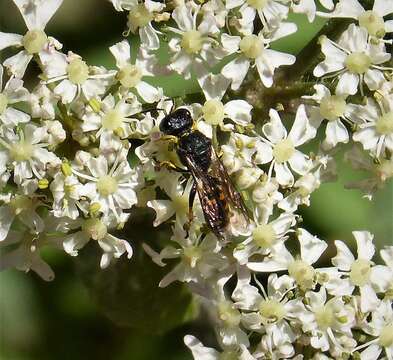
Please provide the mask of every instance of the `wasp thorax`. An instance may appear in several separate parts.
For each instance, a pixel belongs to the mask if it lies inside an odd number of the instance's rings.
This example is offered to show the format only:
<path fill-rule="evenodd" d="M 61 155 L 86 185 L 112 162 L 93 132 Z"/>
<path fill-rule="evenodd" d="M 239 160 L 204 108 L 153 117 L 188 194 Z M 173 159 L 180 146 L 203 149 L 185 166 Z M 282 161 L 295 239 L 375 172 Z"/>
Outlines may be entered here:
<path fill-rule="evenodd" d="M 8 103 L 8 99 L 6 95 L 2 93 L 0 93 L 0 115 L 3 114 L 7 107 Z"/>
<path fill-rule="evenodd" d="M 363 52 L 354 52 L 346 56 L 345 63 L 346 67 L 351 73 L 358 74 L 364 74 L 370 67 L 372 63 L 370 56 L 369 56 Z"/>
<path fill-rule="evenodd" d="M 215 99 L 211 99 L 211 100 L 206 101 L 202 109 L 203 116 L 207 123 L 211 124 L 212 125 L 218 125 L 222 123 L 225 115 L 224 112 L 224 106 L 221 101 Z"/>
<path fill-rule="evenodd" d="M 152 21 L 154 17 L 152 13 L 146 8 L 144 4 L 138 4 L 131 9 L 128 15 L 128 26 L 132 32 L 135 32 L 139 27 L 143 27 L 147 25 L 151 21 Z"/>
<path fill-rule="evenodd" d="M 89 69 L 87 64 L 82 60 L 78 58 L 74 58 L 76 59 L 71 60 L 66 69 L 69 79 L 72 83 L 76 84 L 80 84 L 84 83 L 87 79 L 89 75 Z"/>
<path fill-rule="evenodd" d="M 375 36 L 381 38 L 383 38 L 386 32 L 385 30 L 385 26 L 383 18 L 376 13 L 376 12 L 369 10 L 361 14 L 358 19 L 359 21 L 359 25 L 367 30 L 370 35 Z"/>
<path fill-rule="evenodd" d="M 247 35 L 240 40 L 239 47 L 240 49 L 245 56 L 251 59 L 255 59 L 261 55 L 263 51 L 264 47 L 263 48 L 263 43 L 260 38 L 256 35 Z"/>
<path fill-rule="evenodd" d="M 378 134 L 383 135 L 388 135 L 393 133 L 393 111 L 392 111 L 385 114 L 378 119 L 376 123 L 376 130 Z"/>
<path fill-rule="evenodd" d="M 139 84 L 141 80 L 143 75 L 142 71 L 138 66 L 130 64 L 127 64 L 119 70 L 116 77 L 122 85 L 128 88 L 130 88 L 134 87 L 138 84 Z"/>
<path fill-rule="evenodd" d="M 94 240 L 102 240 L 107 234 L 107 228 L 105 224 L 99 219 L 95 218 L 90 218 L 92 219 L 87 219 L 82 226 L 82 229 L 89 237 L 90 238 Z"/>
<path fill-rule="evenodd" d="M 182 37 L 181 46 L 188 54 L 193 54 L 197 53 L 202 49 L 203 43 L 203 34 L 196 30 L 192 30 L 185 32 Z"/>
<path fill-rule="evenodd" d="M 343 97 L 335 95 L 331 96 L 330 97 L 329 95 L 324 97 L 321 101 L 320 108 L 320 112 L 323 117 L 328 120 L 331 121 L 337 120 L 340 117 L 344 115 L 346 107 L 346 103 Z"/>
<path fill-rule="evenodd" d="M 46 34 L 41 30 L 30 30 L 23 36 L 22 40 L 22 44 L 27 52 L 32 55 L 38 53 L 43 50 L 44 47 L 48 40 Z"/>

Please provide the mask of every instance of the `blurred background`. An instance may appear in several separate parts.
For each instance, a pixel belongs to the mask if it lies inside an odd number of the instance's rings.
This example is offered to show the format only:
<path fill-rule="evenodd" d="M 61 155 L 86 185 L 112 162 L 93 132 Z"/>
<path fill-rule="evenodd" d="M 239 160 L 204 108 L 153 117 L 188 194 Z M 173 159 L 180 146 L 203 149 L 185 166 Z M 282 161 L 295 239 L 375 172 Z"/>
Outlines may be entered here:
<path fill-rule="evenodd" d="M 104 271 L 99 270 L 99 250 L 91 242 L 76 259 L 55 251 L 46 251 L 44 257 L 56 272 L 56 279 L 50 283 L 45 282 L 32 273 L 25 274 L 14 270 L 0 272 L 0 360 L 75 359 L 148 360 L 152 359 L 181 360 L 191 359 L 191 355 L 183 344 L 182 339 L 185 334 L 195 334 L 208 344 L 214 345 L 214 335 L 206 321 L 206 315 L 198 310 L 187 289 L 176 283 L 163 290 L 156 286 L 169 268 L 162 269 L 152 263 L 144 254 L 139 245 L 143 242 L 151 243 L 158 248 L 160 243 L 168 239 L 169 229 L 166 225 L 154 230 L 151 225 L 154 214 L 146 210 L 135 210 L 127 227 L 120 235 L 129 240 L 134 248 L 135 254 L 131 261 L 122 259 L 113 266 Z M 338 182 L 325 184 L 312 195 L 311 206 L 302 212 L 304 227 L 331 243 L 336 239 L 343 239 L 353 247 L 352 230 L 368 230 L 374 233 L 378 248 L 392 243 L 393 186 L 392 181 L 382 190 L 377 193 L 373 202 L 364 199 L 358 190 L 345 190 L 344 183 L 362 178 L 366 175 L 358 171 L 354 172 L 342 159 L 343 152 L 337 155 L 339 177 Z M 114 63 L 108 47 L 121 40 L 126 23 L 126 14 L 115 12 L 108 0 L 64 0 L 63 5 L 49 24 L 46 32 L 60 40 L 64 45 L 65 51 L 71 50 L 81 55 L 91 64 L 114 68 Z M 319 30 L 324 22 L 318 20 L 310 26 L 304 16 L 296 16 L 295 20 L 303 30 L 276 44 L 275 48 L 296 54 Z M 0 31 L 24 34 L 25 28 L 22 18 L 11 0 L 0 0 Z M 154 80 L 168 91 L 168 95 L 179 95 L 196 91 L 197 87 L 194 81 L 185 82 L 178 76 L 173 76 Z M 335 254 L 332 248 L 328 255 Z"/>

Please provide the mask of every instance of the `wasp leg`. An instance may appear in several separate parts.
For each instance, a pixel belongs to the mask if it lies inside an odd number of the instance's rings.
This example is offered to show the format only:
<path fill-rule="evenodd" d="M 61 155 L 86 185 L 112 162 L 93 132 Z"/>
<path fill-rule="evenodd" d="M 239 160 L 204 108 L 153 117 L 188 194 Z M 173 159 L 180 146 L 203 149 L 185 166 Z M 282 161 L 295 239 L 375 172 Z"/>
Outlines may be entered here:
<path fill-rule="evenodd" d="M 189 197 L 189 207 L 188 216 L 190 224 L 191 222 L 192 221 L 194 216 L 193 215 L 193 205 L 195 198 L 197 187 L 195 182 L 194 181 L 190 190 Z"/>
<path fill-rule="evenodd" d="M 195 183 L 194 181 L 190 190 L 189 197 L 189 202 L 188 217 L 188 221 L 184 224 L 183 229 L 187 232 L 187 236 L 188 236 L 188 232 L 191 226 L 192 221 L 194 216 L 193 215 L 193 205 L 195 198 L 197 188 Z"/>
<path fill-rule="evenodd" d="M 159 161 L 155 158 L 152 159 L 156 162 L 156 166 L 159 168 L 166 168 L 169 170 L 171 170 L 182 173 L 189 173 L 189 170 L 181 168 L 169 161 Z"/>

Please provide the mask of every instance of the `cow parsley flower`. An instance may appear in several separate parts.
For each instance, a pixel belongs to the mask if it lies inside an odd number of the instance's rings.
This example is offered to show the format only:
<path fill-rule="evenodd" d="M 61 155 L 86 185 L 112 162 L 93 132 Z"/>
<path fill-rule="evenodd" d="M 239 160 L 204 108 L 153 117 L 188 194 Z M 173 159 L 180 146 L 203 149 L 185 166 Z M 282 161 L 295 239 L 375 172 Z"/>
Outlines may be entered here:
<path fill-rule="evenodd" d="M 80 229 L 63 237 L 63 246 L 65 251 L 72 256 L 77 256 L 79 250 L 82 248 L 91 240 L 97 241 L 103 252 L 100 262 L 100 267 L 103 269 L 109 266 L 112 260 L 120 257 L 121 255 L 126 254 L 128 259 L 132 258 L 133 253 L 131 245 L 125 240 L 120 239 L 108 233 L 108 228 L 110 224 L 102 219 L 93 217 L 86 219 L 78 219 L 70 223 L 70 229 Z"/>
<path fill-rule="evenodd" d="M 162 260 L 169 259 L 175 259 L 179 258 L 180 262 L 160 281 L 159 286 L 165 287 L 177 280 L 188 283 L 193 282 L 197 283 L 202 279 L 208 279 L 219 270 L 225 268 L 227 264 L 222 254 L 220 254 L 221 247 L 217 239 L 212 233 L 205 235 L 195 231 L 192 227 L 190 232 L 184 231 L 181 223 L 176 222 L 173 231 L 172 242 L 176 243 L 176 247 L 170 245 L 166 247 L 159 253 L 155 252 L 148 244 L 143 244 L 144 250 L 151 256 L 153 261 L 160 266 L 166 265 Z"/>
<path fill-rule="evenodd" d="M 350 116 L 359 123 L 358 128 L 353 135 L 353 139 L 361 143 L 364 149 L 370 151 L 373 156 L 380 157 L 386 150 L 393 151 L 393 103 L 386 102 L 382 103 L 378 103 L 369 97 L 365 106 L 358 105 Z"/>
<path fill-rule="evenodd" d="M 63 0 L 45 0 L 41 1 L 17 0 L 13 0 L 18 8 L 23 18 L 28 29 L 25 35 L 21 35 L 8 33 L 0 32 L 0 50 L 12 46 L 23 47 L 23 50 L 19 52 L 15 55 L 5 60 L 3 64 L 12 74 L 19 78 L 22 78 L 28 65 L 35 55 L 41 56 L 51 52 L 54 47 L 60 48 L 61 46 L 56 40 L 47 36 L 44 31 L 46 25 L 61 5 Z"/>
<path fill-rule="evenodd" d="M 360 308 L 362 312 L 366 312 L 375 310 L 379 302 L 376 292 L 384 291 L 386 286 L 385 280 L 389 275 L 389 270 L 381 266 L 375 266 L 372 261 L 375 251 L 375 247 L 373 243 L 373 235 L 366 231 L 354 231 L 353 234 L 357 244 L 358 257 L 355 258 L 345 243 L 339 240 L 335 241 L 337 251 L 337 255 L 332 259 L 332 263 L 336 268 L 337 274 L 334 268 L 327 272 L 329 280 L 326 284 L 326 288 L 328 292 L 336 296 L 349 295 L 355 290 L 355 287 L 359 288 L 360 294 Z M 341 282 L 341 286 L 337 285 Z"/>
<path fill-rule="evenodd" d="M 121 138 L 125 138 L 131 135 L 132 131 L 131 126 L 132 123 L 138 121 L 130 117 L 140 112 L 142 108 L 141 104 L 137 101 L 136 97 L 129 97 L 126 99 L 122 99 L 116 103 L 116 98 L 110 94 L 99 103 L 99 111 L 87 111 L 83 118 L 83 123 L 81 124 L 81 128 L 84 132 L 95 131 L 96 138 L 102 137 L 101 138 L 101 143 L 104 142 L 109 138 L 106 136 L 101 137 L 102 133 L 104 135 L 111 135 L 113 134 Z"/>
<path fill-rule="evenodd" d="M 377 39 L 382 39 L 385 35 L 387 33 L 393 32 L 393 20 L 384 20 L 384 17 L 393 13 L 393 5 L 391 2 L 383 0 L 375 0 L 371 10 L 365 10 L 364 8 L 358 0 L 340 0 L 336 5 L 334 11 L 327 13 L 318 12 L 318 15 L 321 16 L 343 18 L 352 18 L 358 20 L 359 26 L 365 28 L 370 36 Z"/>
<path fill-rule="evenodd" d="M 140 180 L 140 173 L 136 170 L 131 168 L 126 159 L 122 159 L 118 156 L 113 164 L 109 164 L 107 158 L 100 154 L 98 157 L 90 157 L 85 165 L 85 172 L 72 167 L 72 172 L 79 178 L 85 182 L 84 187 L 84 193 L 90 200 L 92 204 L 97 204 L 98 210 L 106 216 L 113 214 L 116 218 L 120 220 L 123 209 L 131 208 L 137 201 L 135 190 L 141 185 Z"/>
<path fill-rule="evenodd" d="M 59 82 L 53 90 L 56 95 L 59 96 L 64 104 L 68 104 L 83 95 L 85 99 L 89 100 L 104 93 L 106 88 L 115 75 L 113 71 L 108 71 L 99 67 L 88 66 L 86 62 L 78 55 L 71 53 L 67 55 L 57 52 L 43 56 L 41 60 L 44 68 L 44 74 L 46 78 L 45 83 L 50 84 L 55 82 Z"/>
<path fill-rule="evenodd" d="M 303 105 L 300 105 L 297 111 L 295 120 L 289 134 L 282 123 L 279 113 L 272 108 L 269 113 L 270 121 L 262 127 L 262 131 L 266 138 L 266 143 L 272 148 L 272 161 L 270 166 L 269 175 L 274 168 L 276 179 L 281 186 L 292 186 L 294 182 L 294 177 L 288 166 L 289 165 L 293 171 L 298 174 L 303 175 L 308 172 L 312 165 L 311 161 L 308 156 L 296 149 L 296 148 L 312 138 L 312 133 L 308 119 Z"/>
<path fill-rule="evenodd" d="M 239 89 L 251 66 L 256 66 L 258 73 L 263 84 L 267 87 L 271 87 L 273 83 L 273 78 L 275 69 L 284 65 L 292 65 L 296 58 L 292 55 L 276 51 L 269 48 L 270 42 L 288 35 L 296 31 L 296 28 L 289 25 L 284 26 L 283 23 L 280 30 L 273 33 L 271 37 L 267 37 L 261 32 L 257 35 L 252 34 L 241 37 L 224 34 L 220 37 L 224 48 L 229 53 L 236 53 L 236 57 L 222 68 L 221 73 L 227 78 L 231 80 L 231 88 L 235 90 Z"/>
<path fill-rule="evenodd" d="M 337 44 L 325 36 L 320 39 L 321 48 L 325 56 L 325 60 L 318 64 L 314 70 L 315 77 L 321 77 L 327 74 L 338 78 L 336 90 L 336 94 L 344 94 L 355 95 L 359 86 L 362 94 L 364 81 L 370 90 L 375 90 L 379 88 L 385 79 L 382 70 L 387 69 L 379 65 L 388 61 L 392 56 L 386 52 L 384 43 L 373 44 L 369 42 L 367 30 L 351 24 L 345 32 L 341 36 Z"/>
<path fill-rule="evenodd" d="M 350 353 L 357 344 L 352 338 L 351 328 L 355 325 L 355 310 L 348 305 L 346 305 L 340 297 L 334 297 L 329 299 L 325 288 L 321 287 L 318 292 L 307 292 L 305 296 L 306 302 L 306 308 L 308 312 L 312 314 L 312 317 L 303 317 L 303 330 L 311 333 L 310 340 L 312 347 L 326 351 L 330 349 L 339 354 L 345 352 Z M 349 348 L 345 342 L 340 342 L 343 336 L 351 340 Z"/>
<path fill-rule="evenodd" d="M 219 31 L 214 16 L 209 13 L 204 13 L 200 23 L 197 19 L 200 8 L 199 6 L 193 6 L 191 2 L 177 6 L 172 13 L 172 17 L 179 28 L 167 27 L 168 31 L 172 32 L 174 36 L 169 42 L 169 48 L 173 56 L 171 60 L 170 68 L 180 74 L 184 75 L 185 79 L 189 79 L 194 71 L 198 78 L 202 76 L 204 66 L 203 61 L 211 67 L 215 65 L 225 54 L 216 46 L 212 46 L 218 42 L 215 38 Z"/>
<path fill-rule="evenodd" d="M 12 167 L 14 174 L 14 179 L 17 184 L 21 184 L 23 180 L 34 176 L 41 180 L 45 175 L 47 165 L 59 163 L 60 161 L 55 154 L 45 149 L 49 144 L 44 142 L 47 135 L 46 128 L 27 123 L 23 129 L 19 129 L 15 132 L 8 128 L 0 139 L 1 150 L 0 151 L 0 167 L 2 174 L 8 165 Z"/>
<path fill-rule="evenodd" d="M 116 60 L 116 65 L 118 69 L 116 76 L 117 81 L 121 84 L 122 90 L 120 91 L 129 91 L 134 89 L 143 100 L 150 103 L 159 101 L 162 96 L 162 90 L 157 89 L 145 81 L 147 76 L 153 76 L 153 67 L 155 64 L 155 57 L 148 54 L 146 50 L 140 48 L 135 61 L 131 61 L 131 51 L 129 43 L 125 40 L 110 47 L 110 50 Z"/>
<path fill-rule="evenodd" d="M 5 125 L 10 127 L 14 127 L 20 123 L 27 123 L 30 119 L 29 115 L 21 111 L 8 105 L 10 105 L 21 102 L 25 102 L 28 100 L 29 94 L 28 90 L 23 87 L 23 81 L 19 79 L 14 78 L 10 78 L 4 86 L 2 90 L 3 74 L 3 67 L 0 63 L 0 121 Z"/>

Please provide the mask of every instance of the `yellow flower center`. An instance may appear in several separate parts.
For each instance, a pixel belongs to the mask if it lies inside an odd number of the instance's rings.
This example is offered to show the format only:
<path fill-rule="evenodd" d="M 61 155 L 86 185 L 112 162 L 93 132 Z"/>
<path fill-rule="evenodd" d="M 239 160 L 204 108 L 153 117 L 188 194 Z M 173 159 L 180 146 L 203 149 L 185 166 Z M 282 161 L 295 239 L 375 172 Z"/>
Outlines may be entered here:
<path fill-rule="evenodd" d="M 34 150 L 33 145 L 24 141 L 20 141 L 22 142 L 14 144 L 11 145 L 9 150 L 10 156 L 13 160 L 19 162 L 29 160 L 33 155 Z"/>
<path fill-rule="evenodd" d="M 313 283 L 315 272 L 313 267 L 305 262 L 301 260 L 295 260 L 288 266 L 288 270 L 289 274 L 303 290 L 310 289 L 313 287 Z"/>
<path fill-rule="evenodd" d="M 261 315 L 264 319 L 264 324 L 277 322 L 281 320 L 285 317 L 286 313 L 284 306 L 279 302 L 275 300 L 272 299 L 268 299 L 261 302 L 259 306 L 259 311 Z"/>
<path fill-rule="evenodd" d="M 8 99 L 6 95 L 2 93 L 0 93 L 0 115 L 3 114 L 7 107 L 8 103 Z"/>
<path fill-rule="evenodd" d="M 363 52 L 355 52 L 348 55 L 347 56 L 345 60 L 345 64 L 347 69 L 352 73 L 357 74 L 363 74 L 368 70 L 372 63 L 371 59 L 368 55 Z"/>
<path fill-rule="evenodd" d="M 367 30 L 370 35 L 375 36 L 379 38 L 383 38 L 385 35 L 385 26 L 383 18 L 376 13 L 376 12 L 369 10 L 368 10 L 359 16 L 359 25 Z"/>
<path fill-rule="evenodd" d="M 98 179 L 96 186 L 98 191 L 100 195 L 106 197 L 116 192 L 118 188 L 118 184 L 116 180 L 112 177 L 108 175 L 106 175 Z"/>
<path fill-rule="evenodd" d="M 195 30 L 191 30 L 186 32 L 182 35 L 181 46 L 188 54 L 193 54 L 197 53 L 202 49 L 203 43 L 203 37 L 201 33 L 199 31 Z"/>
<path fill-rule="evenodd" d="M 130 64 L 127 64 L 119 70 L 117 74 L 117 78 L 121 84 L 122 85 L 128 88 L 132 88 L 136 86 L 141 81 L 142 77 L 143 76 L 142 71 L 138 66 Z"/>
<path fill-rule="evenodd" d="M 102 240 L 107 234 L 107 228 L 105 224 L 100 220 L 96 218 L 93 218 L 86 220 L 82 226 L 82 230 L 91 238 L 95 240 Z"/>
<path fill-rule="evenodd" d="M 282 163 L 288 161 L 293 155 L 295 151 L 295 148 L 292 142 L 289 138 L 288 138 L 279 142 L 274 146 L 273 150 L 273 154 L 275 159 L 277 163 Z"/>
<path fill-rule="evenodd" d="M 128 15 L 128 27 L 132 30 L 130 31 L 135 32 L 139 27 L 143 27 L 147 25 L 151 21 L 152 21 L 154 17 L 145 6 L 144 4 L 138 4 L 131 9 Z"/>
<path fill-rule="evenodd" d="M 240 49 L 245 56 L 251 59 L 255 59 L 260 56 L 264 49 L 263 44 L 261 40 L 258 36 L 254 35 L 247 35 L 240 40 L 239 47 Z"/>
<path fill-rule="evenodd" d="M 383 347 L 389 347 L 393 345 L 393 323 L 390 324 L 382 328 L 379 338 L 379 344 Z"/>
<path fill-rule="evenodd" d="M 112 130 L 112 131 L 116 129 L 121 128 L 125 119 L 119 111 L 115 109 L 111 109 L 103 116 L 102 121 L 102 126 L 103 128 L 108 130 Z"/>
<path fill-rule="evenodd" d="M 218 304 L 218 316 L 220 320 L 224 322 L 226 326 L 230 327 L 234 327 L 239 325 L 241 319 L 241 315 L 239 311 L 235 308 L 234 307 L 232 302 L 228 301 L 224 301 Z"/>
<path fill-rule="evenodd" d="M 369 281 L 369 279 L 371 272 L 371 265 L 370 261 L 363 259 L 359 259 L 355 261 L 352 263 L 351 268 L 349 276 L 352 283 L 357 286 L 362 286 L 366 285 Z"/>
<path fill-rule="evenodd" d="M 333 309 L 331 305 L 327 304 L 319 308 L 315 313 L 315 315 L 316 321 L 320 329 L 325 330 L 328 328 L 333 326 L 336 317 Z"/>
<path fill-rule="evenodd" d="M 270 224 L 266 224 L 264 225 L 259 225 L 253 230 L 252 235 L 253 239 L 256 244 L 262 248 L 269 248 L 275 243 L 277 239 L 277 235 L 272 225 Z"/>
<path fill-rule="evenodd" d="M 257 10 L 262 10 L 267 4 L 269 0 L 248 0 L 246 1 L 249 6 L 252 7 Z"/>
<path fill-rule="evenodd" d="M 23 36 L 22 40 L 22 44 L 27 52 L 32 55 L 41 52 L 48 40 L 46 34 L 41 30 L 30 30 Z"/>
<path fill-rule="evenodd" d="M 385 114 L 378 119 L 376 123 L 376 131 L 381 135 L 387 135 L 393 133 L 393 111 L 390 112 Z"/>
<path fill-rule="evenodd" d="M 198 261 L 199 260 L 202 258 L 202 252 L 200 248 L 196 246 L 192 246 L 184 248 L 183 255 L 186 262 L 192 267 L 194 267 Z"/>
<path fill-rule="evenodd" d="M 335 95 L 331 96 L 325 96 L 321 101 L 320 108 L 320 112 L 322 116 L 326 119 L 330 121 L 332 121 L 336 120 L 342 116 L 343 116 L 346 108 L 346 104 L 345 100 L 342 97 Z"/>
<path fill-rule="evenodd" d="M 222 123 L 224 118 L 224 106 L 221 101 L 213 99 L 206 101 L 202 109 L 203 116 L 207 123 L 211 124 L 212 125 L 217 125 Z"/>
<path fill-rule="evenodd" d="M 76 58 L 71 61 L 68 65 L 66 69 L 69 79 L 72 83 L 76 84 L 80 84 L 84 83 L 87 79 L 89 75 L 89 70 L 88 66 L 83 60 Z"/>

